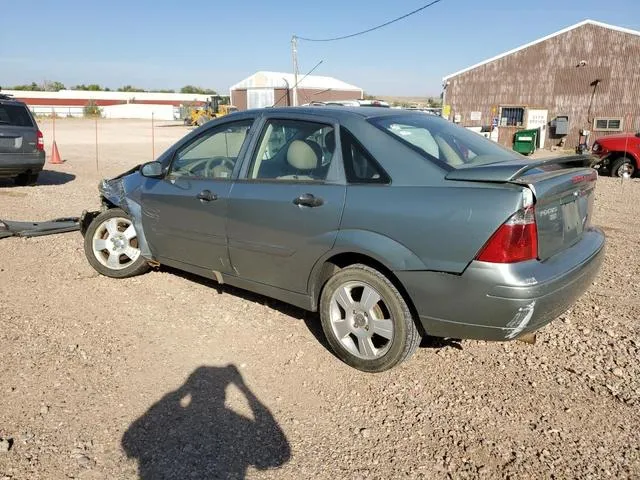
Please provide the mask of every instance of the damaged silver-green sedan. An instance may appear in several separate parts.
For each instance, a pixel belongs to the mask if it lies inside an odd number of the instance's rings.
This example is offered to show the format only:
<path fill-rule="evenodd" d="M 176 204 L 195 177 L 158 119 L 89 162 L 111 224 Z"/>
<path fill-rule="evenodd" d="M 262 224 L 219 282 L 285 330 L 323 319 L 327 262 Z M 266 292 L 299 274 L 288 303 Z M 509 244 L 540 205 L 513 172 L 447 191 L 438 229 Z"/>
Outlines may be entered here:
<path fill-rule="evenodd" d="M 527 337 L 568 309 L 593 281 L 604 257 L 605 237 L 591 222 L 597 176 L 588 157 L 570 157 L 541 161 L 530 160 L 440 118 L 423 113 L 371 108 L 314 107 L 258 110 L 231 114 L 200 127 L 168 149 L 160 158 L 100 184 L 103 211 L 85 214 L 82 219 L 86 256 L 96 271 L 111 277 L 126 277 L 143 273 L 153 266 L 168 265 L 319 312 L 324 333 L 338 358 L 359 369 L 376 373 L 393 367 L 412 355 L 424 334 L 443 337 L 506 340 Z"/>

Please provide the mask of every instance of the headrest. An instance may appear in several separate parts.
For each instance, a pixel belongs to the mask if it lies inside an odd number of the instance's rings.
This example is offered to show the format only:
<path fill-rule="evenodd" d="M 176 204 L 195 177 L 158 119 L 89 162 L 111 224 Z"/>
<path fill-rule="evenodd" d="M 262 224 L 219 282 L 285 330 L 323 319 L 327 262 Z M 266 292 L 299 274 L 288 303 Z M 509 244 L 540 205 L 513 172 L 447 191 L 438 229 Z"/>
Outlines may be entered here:
<path fill-rule="evenodd" d="M 298 140 L 294 140 L 290 145 L 287 152 L 287 161 L 292 167 L 298 170 L 312 170 L 317 168 L 319 162 L 319 158 L 310 145 L 303 141 Z"/>

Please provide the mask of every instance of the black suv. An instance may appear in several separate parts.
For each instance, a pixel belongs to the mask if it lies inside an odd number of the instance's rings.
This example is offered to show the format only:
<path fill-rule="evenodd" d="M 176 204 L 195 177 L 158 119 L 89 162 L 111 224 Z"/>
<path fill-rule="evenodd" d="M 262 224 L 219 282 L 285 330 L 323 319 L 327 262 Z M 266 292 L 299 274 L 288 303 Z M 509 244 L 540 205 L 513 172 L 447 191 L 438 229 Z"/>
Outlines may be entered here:
<path fill-rule="evenodd" d="M 14 99 L 7 95 L 0 93 L 0 178 L 14 177 L 16 185 L 32 185 L 36 183 L 39 174 L 43 168 L 45 162 L 44 139 L 31 112 L 25 103 Z"/>

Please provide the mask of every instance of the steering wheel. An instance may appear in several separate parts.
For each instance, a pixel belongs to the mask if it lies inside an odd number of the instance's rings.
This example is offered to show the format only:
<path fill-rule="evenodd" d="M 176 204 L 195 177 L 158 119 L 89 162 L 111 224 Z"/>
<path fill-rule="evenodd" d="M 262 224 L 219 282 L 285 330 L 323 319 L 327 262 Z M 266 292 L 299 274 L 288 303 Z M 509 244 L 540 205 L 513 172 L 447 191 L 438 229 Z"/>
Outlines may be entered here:
<path fill-rule="evenodd" d="M 229 171 L 230 175 L 235 166 L 234 162 L 230 158 L 222 156 L 218 156 L 207 159 L 204 170 L 204 174 L 206 178 L 214 178 L 213 173 L 214 168 L 219 167 L 225 167 Z"/>

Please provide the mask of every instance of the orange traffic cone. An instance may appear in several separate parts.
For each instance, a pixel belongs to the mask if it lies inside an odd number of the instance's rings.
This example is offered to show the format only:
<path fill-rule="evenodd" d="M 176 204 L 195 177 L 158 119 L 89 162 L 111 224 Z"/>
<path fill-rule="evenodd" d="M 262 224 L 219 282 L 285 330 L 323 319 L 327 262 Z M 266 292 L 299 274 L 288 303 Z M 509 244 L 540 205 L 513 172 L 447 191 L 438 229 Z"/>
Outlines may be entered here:
<path fill-rule="evenodd" d="M 57 146 L 56 142 L 54 140 L 52 147 L 52 154 L 49 163 L 54 164 L 60 164 L 64 163 L 60 156 Z"/>

